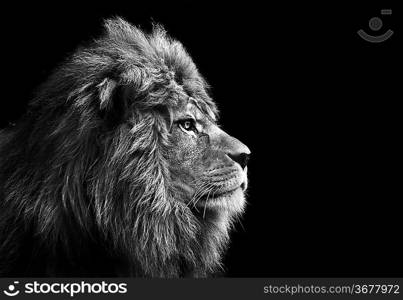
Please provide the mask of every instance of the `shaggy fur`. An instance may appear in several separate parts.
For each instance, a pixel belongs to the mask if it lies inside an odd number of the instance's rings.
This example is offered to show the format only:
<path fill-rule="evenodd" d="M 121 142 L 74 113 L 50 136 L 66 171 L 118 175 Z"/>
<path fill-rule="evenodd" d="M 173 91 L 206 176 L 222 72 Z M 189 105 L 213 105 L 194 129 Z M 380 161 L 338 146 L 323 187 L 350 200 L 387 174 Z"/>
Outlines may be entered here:
<path fill-rule="evenodd" d="M 106 20 L 106 32 L 102 37 L 88 46 L 79 49 L 41 86 L 26 115 L 14 127 L 0 131 L 0 276 L 136 276 L 155 277 L 206 276 L 219 267 L 221 254 L 228 239 L 229 219 L 219 226 L 217 222 L 196 215 L 177 198 L 178 194 L 171 182 L 167 159 L 172 111 L 187 97 L 191 96 L 216 114 L 215 105 L 206 93 L 206 84 L 189 56 L 180 43 L 169 38 L 161 27 L 156 27 L 150 36 L 120 19 Z"/>

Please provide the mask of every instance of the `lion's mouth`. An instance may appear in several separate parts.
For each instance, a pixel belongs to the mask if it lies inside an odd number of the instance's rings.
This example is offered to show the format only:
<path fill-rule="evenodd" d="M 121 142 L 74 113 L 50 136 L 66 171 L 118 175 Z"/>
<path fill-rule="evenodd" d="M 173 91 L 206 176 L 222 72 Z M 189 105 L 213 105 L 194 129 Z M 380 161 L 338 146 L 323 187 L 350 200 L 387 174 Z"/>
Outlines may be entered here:
<path fill-rule="evenodd" d="M 197 202 L 197 206 L 205 208 L 207 206 L 215 206 L 225 202 L 233 197 L 237 193 L 242 193 L 242 190 L 240 186 L 238 186 L 230 190 L 224 190 L 212 192 L 206 194 L 200 198 Z"/>
<path fill-rule="evenodd" d="M 209 195 L 207 195 L 206 199 L 208 202 L 208 199 L 217 199 L 221 198 L 228 197 L 235 193 L 235 191 L 239 189 L 241 187 L 237 187 L 231 190 L 223 191 L 218 191 Z"/>

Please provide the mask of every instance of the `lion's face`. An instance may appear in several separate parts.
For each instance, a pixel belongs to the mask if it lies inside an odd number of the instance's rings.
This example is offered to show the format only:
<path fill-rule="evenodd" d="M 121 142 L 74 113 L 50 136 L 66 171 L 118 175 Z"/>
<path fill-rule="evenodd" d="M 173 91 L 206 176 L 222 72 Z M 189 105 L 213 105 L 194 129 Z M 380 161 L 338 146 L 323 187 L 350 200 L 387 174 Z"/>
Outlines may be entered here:
<path fill-rule="evenodd" d="M 171 149 L 169 157 L 169 161 L 172 179 L 177 190 L 182 194 L 180 198 L 185 199 L 186 204 L 197 211 L 205 212 L 205 209 L 224 210 L 230 213 L 242 212 L 244 205 L 244 192 L 247 187 L 247 162 L 250 152 L 247 146 L 225 132 L 217 126 L 215 114 L 209 109 L 208 105 L 200 105 L 191 99 L 174 112 L 174 120 L 171 130 Z"/>

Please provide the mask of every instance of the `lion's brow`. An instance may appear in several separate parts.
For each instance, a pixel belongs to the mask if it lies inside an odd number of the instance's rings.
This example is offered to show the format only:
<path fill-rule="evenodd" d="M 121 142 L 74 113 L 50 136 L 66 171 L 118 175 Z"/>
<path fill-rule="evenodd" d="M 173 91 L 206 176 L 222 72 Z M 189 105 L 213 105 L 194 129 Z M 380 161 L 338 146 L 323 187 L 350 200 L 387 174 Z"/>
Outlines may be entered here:
<path fill-rule="evenodd" d="M 204 102 L 205 101 L 196 100 L 195 98 L 191 97 L 189 97 L 189 102 L 192 102 L 205 116 L 210 122 L 215 123 L 217 122 L 217 116 L 209 106 L 209 105 Z"/>

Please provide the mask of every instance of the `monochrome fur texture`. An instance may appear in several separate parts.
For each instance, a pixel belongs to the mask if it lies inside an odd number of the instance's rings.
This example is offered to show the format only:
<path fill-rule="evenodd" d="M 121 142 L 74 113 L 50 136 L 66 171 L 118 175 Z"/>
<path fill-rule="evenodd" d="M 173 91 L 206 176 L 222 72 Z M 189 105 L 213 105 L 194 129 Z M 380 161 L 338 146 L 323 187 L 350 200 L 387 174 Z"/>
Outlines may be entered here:
<path fill-rule="evenodd" d="M 233 209 L 217 211 L 213 209 L 197 214 L 181 196 L 185 193 L 175 184 L 170 166 L 170 132 L 176 110 L 190 97 L 209 114 L 217 115 L 216 106 L 207 93 L 207 85 L 181 44 L 167 36 L 162 27 L 156 26 L 149 36 L 120 18 L 105 21 L 105 34 L 88 46 L 80 48 L 47 79 L 29 105 L 28 112 L 12 127 L 0 131 L 0 276 L 87 276 L 204 277 L 220 269 L 221 257 L 228 241 L 231 224 L 243 211 L 243 202 Z"/>

